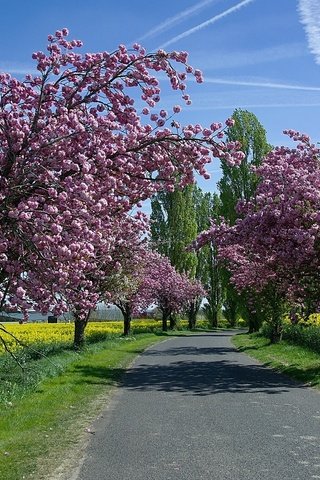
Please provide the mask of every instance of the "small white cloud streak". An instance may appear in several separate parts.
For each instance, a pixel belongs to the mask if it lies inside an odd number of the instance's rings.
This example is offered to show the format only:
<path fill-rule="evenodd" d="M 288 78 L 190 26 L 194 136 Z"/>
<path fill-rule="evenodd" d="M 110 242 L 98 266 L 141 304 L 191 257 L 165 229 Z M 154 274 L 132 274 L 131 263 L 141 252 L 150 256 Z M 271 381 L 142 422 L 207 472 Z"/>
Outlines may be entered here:
<path fill-rule="evenodd" d="M 304 26 L 308 42 L 308 46 L 311 53 L 315 55 L 315 60 L 317 64 L 320 64 L 320 5 L 319 0 L 300 0 L 298 7 L 301 22 Z"/>
<path fill-rule="evenodd" d="M 0 72 L 14 74 L 19 75 L 34 74 L 38 73 L 39 75 L 39 71 L 34 68 L 34 65 L 30 66 L 22 64 L 12 64 L 8 62 L 2 62 L 4 63 L 0 63 Z"/>
<path fill-rule="evenodd" d="M 320 91 L 320 87 L 316 87 L 300 85 L 284 84 L 280 83 L 266 82 L 246 81 L 230 80 L 214 78 L 205 78 L 205 82 L 208 83 L 227 85 L 241 86 L 248 87 L 270 88 L 279 89 L 293 90 L 314 91 Z"/>
<path fill-rule="evenodd" d="M 172 38 L 166 42 L 161 45 L 161 48 L 167 47 L 167 46 L 172 44 L 181 39 L 191 35 L 196 32 L 203 29 L 225 17 L 234 12 L 239 10 L 243 7 L 255 1 L 256 0 L 243 0 L 243 1 L 217 15 L 198 25 Z"/>
<path fill-rule="evenodd" d="M 162 23 L 156 27 L 150 30 L 142 36 L 138 38 L 138 42 L 148 38 L 153 37 L 173 27 L 173 26 L 186 20 L 191 16 L 196 13 L 210 5 L 214 3 L 217 3 L 222 0 L 206 0 L 198 3 L 191 7 L 181 12 L 174 16 L 169 18 Z"/>
<path fill-rule="evenodd" d="M 253 108 L 307 108 L 320 107 L 320 103 L 291 103 L 291 104 L 283 103 L 257 104 L 253 103 L 253 104 L 238 102 L 238 104 L 228 105 L 214 105 L 201 107 L 191 106 L 190 109 L 196 111 L 200 111 L 225 110 L 229 110 L 227 109 L 233 110 L 236 108 L 244 108 L 248 109 Z"/>
<path fill-rule="evenodd" d="M 295 59 L 307 55 L 308 52 L 303 43 L 291 43 L 279 45 L 274 47 L 257 50 L 224 52 L 214 53 L 209 56 L 199 52 L 199 54 L 193 54 L 193 63 L 197 65 L 199 68 L 203 67 L 207 71 L 211 69 L 218 70 L 216 69 L 222 70 L 260 64 L 275 62 L 286 59 Z"/>

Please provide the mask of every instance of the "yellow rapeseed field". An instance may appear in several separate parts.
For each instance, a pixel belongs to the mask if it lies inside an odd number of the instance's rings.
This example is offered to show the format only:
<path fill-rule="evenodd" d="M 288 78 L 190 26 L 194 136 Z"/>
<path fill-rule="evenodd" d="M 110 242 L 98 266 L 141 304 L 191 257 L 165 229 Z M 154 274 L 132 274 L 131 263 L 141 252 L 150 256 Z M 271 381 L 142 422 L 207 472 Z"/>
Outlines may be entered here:
<path fill-rule="evenodd" d="M 8 333 L 1 331 L 1 335 L 10 349 L 14 350 L 19 347 L 17 343 L 10 333 L 11 333 L 23 343 L 29 345 L 33 345 L 39 343 L 61 343 L 65 344 L 72 343 L 73 339 L 74 327 L 74 323 L 59 323 L 55 324 L 41 323 L 32 323 L 20 324 L 3 324 Z M 86 338 L 90 339 L 100 334 L 107 335 L 120 335 L 123 331 L 123 323 L 120 321 L 109 322 L 89 322 L 85 330 Z M 132 327 L 135 334 L 146 329 L 153 329 L 161 326 L 160 321 L 150 320 L 133 320 Z M 0 342 L 0 352 L 4 352 L 4 347 Z"/>
<path fill-rule="evenodd" d="M 14 337 L 24 344 L 30 346 L 37 344 L 58 344 L 71 345 L 73 341 L 74 329 L 74 324 L 72 323 L 59 323 L 55 324 L 47 323 L 27 323 L 23 324 L 13 323 L 9 323 L 1 324 L 8 333 L 1 330 L 0 334 L 9 349 L 13 351 L 19 348 L 19 344 Z M 88 341 L 95 341 L 102 340 L 104 337 L 123 334 L 123 321 L 103 321 L 101 322 L 89 322 L 85 331 L 85 335 Z M 131 324 L 133 333 L 136 334 L 161 328 L 162 323 L 158 320 L 144 319 L 133 320 Z M 199 320 L 196 325 L 201 328 L 207 326 L 207 322 Z M 188 322 L 182 319 L 178 324 L 183 328 L 187 327 Z M 0 341 L 0 353 L 4 352 L 4 346 Z"/>

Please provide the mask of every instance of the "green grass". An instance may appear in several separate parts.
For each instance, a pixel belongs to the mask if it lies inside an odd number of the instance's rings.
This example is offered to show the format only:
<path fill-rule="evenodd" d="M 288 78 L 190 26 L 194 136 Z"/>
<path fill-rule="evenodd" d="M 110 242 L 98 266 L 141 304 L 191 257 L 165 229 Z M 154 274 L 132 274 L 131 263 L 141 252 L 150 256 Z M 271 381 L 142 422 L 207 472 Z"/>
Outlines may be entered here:
<path fill-rule="evenodd" d="M 69 452 L 76 447 L 84 435 L 91 436 L 85 430 L 103 408 L 108 394 L 119 381 L 125 370 L 135 357 L 149 346 L 162 340 L 167 337 L 149 333 L 126 339 L 119 338 L 91 345 L 81 354 L 69 351 L 51 357 L 27 363 L 24 373 L 16 366 L 11 365 L 12 371 L 7 367 L 7 378 L 1 383 L 7 386 L 8 392 L 3 387 L 0 422 L 0 480 L 16 480 L 32 478 L 38 480 L 47 478 L 48 473 L 59 466 L 61 458 L 68 457 Z M 9 374 L 13 375 L 10 383 Z"/>
<path fill-rule="evenodd" d="M 240 334 L 233 337 L 232 341 L 239 350 L 260 361 L 264 364 L 293 378 L 308 385 L 312 386 L 320 390 L 320 355 L 304 347 L 296 345 L 283 341 L 277 344 L 270 344 L 269 339 L 258 334 Z"/>

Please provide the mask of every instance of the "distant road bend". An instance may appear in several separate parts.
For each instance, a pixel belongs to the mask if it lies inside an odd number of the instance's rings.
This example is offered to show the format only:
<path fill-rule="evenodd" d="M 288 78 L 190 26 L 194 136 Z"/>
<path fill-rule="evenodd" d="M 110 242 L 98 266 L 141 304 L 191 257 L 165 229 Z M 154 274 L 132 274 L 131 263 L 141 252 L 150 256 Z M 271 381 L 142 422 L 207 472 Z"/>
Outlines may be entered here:
<path fill-rule="evenodd" d="M 116 391 L 103 416 L 98 419 L 94 426 L 95 433 L 92 437 L 81 466 L 75 478 L 81 480 L 297 480 L 320 479 L 320 394 L 264 367 L 235 349 L 230 342 L 230 337 L 236 332 L 220 332 L 176 337 L 148 349 L 125 374 L 122 385 Z"/>

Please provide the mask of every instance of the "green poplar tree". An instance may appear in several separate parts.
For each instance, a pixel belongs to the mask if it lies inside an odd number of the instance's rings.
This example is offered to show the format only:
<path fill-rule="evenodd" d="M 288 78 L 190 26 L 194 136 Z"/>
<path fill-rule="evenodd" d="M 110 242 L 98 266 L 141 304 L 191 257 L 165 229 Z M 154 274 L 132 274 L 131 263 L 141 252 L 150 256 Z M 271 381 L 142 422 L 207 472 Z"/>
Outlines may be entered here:
<path fill-rule="evenodd" d="M 246 154 L 240 166 L 230 166 L 226 161 L 222 160 L 221 165 L 223 175 L 221 179 L 218 183 L 218 187 L 220 194 L 222 215 L 233 225 L 238 217 L 236 210 L 236 206 L 239 200 L 249 200 L 254 194 L 256 190 L 258 181 L 256 174 L 252 172 L 251 167 L 260 165 L 262 160 L 272 147 L 267 142 L 265 130 L 257 118 L 253 113 L 240 109 L 236 109 L 232 116 L 235 122 L 234 126 L 228 128 L 227 133 L 227 141 L 239 141 L 241 144 L 241 150 Z"/>
<path fill-rule="evenodd" d="M 173 192 L 162 192 L 153 197 L 151 201 L 151 206 L 152 210 L 151 217 L 151 240 L 157 251 L 162 254 L 168 257 L 171 263 L 179 273 L 185 273 L 189 278 L 194 279 L 197 263 L 197 258 L 194 253 L 186 250 L 187 246 L 194 240 L 197 234 L 197 228 L 196 215 L 193 202 L 193 192 L 194 186 L 190 185 L 181 190 L 176 190 Z"/>
<path fill-rule="evenodd" d="M 195 279 L 198 260 L 196 254 L 191 251 L 187 251 L 187 248 L 196 237 L 198 231 L 193 196 L 194 186 L 190 185 L 182 189 L 177 189 L 172 192 L 161 192 L 154 196 L 151 201 L 151 240 L 156 250 L 160 253 L 167 256 L 172 264 L 179 273 L 184 273 L 191 279 Z M 171 320 L 171 327 L 175 326 L 176 322 L 173 317 Z"/>
<path fill-rule="evenodd" d="M 221 271 L 222 273 L 221 266 L 218 260 L 218 252 L 216 246 L 212 243 L 201 249 L 206 259 L 205 262 L 205 267 L 203 273 L 206 278 L 206 282 L 204 284 L 207 291 L 207 295 L 206 298 L 207 302 L 204 307 L 205 314 L 212 328 L 216 328 L 218 325 L 218 319 L 221 312 L 223 300 L 223 293 Z M 218 220 L 221 207 L 221 203 L 218 194 L 204 194 L 204 201 L 207 208 L 207 220 L 208 224 L 207 229 L 210 225 L 210 219 Z"/>
<path fill-rule="evenodd" d="M 221 179 L 218 183 L 221 203 L 220 214 L 232 225 L 236 222 L 238 215 L 236 206 L 239 200 L 248 201 L 255 193 L 258 183 L 258 179 L 251 167 L 260 165 L 264 156 L 273 148 L 267 142 L 265 130 L 257 118 L 253 113 L 240 109 L 236 109 L 232 116 L 235 122 L 234 126 L 230 127 L 227 132 L 227 137 L 228 141 L 239 141 L 242 146 L 241 150 L 245 153 L 245 157 L 240 166 L 236 167 L 231 166 L 222 160 L 221 165 L 223 175 Z M 254 331 L 258 329 L 257 320 L 252 318 L 247 314 L 248 310 L 246 307 L 246 296 L 237 294 L 235 289 L 230 282 L 230 274 L 225 268 L 222 272 L 222 279 L 225 293 L 224 310 L 225 315 L 230 325 L 234 326 L 239 314 L 245 316 L 249 324 L 249 330 Z"/>

